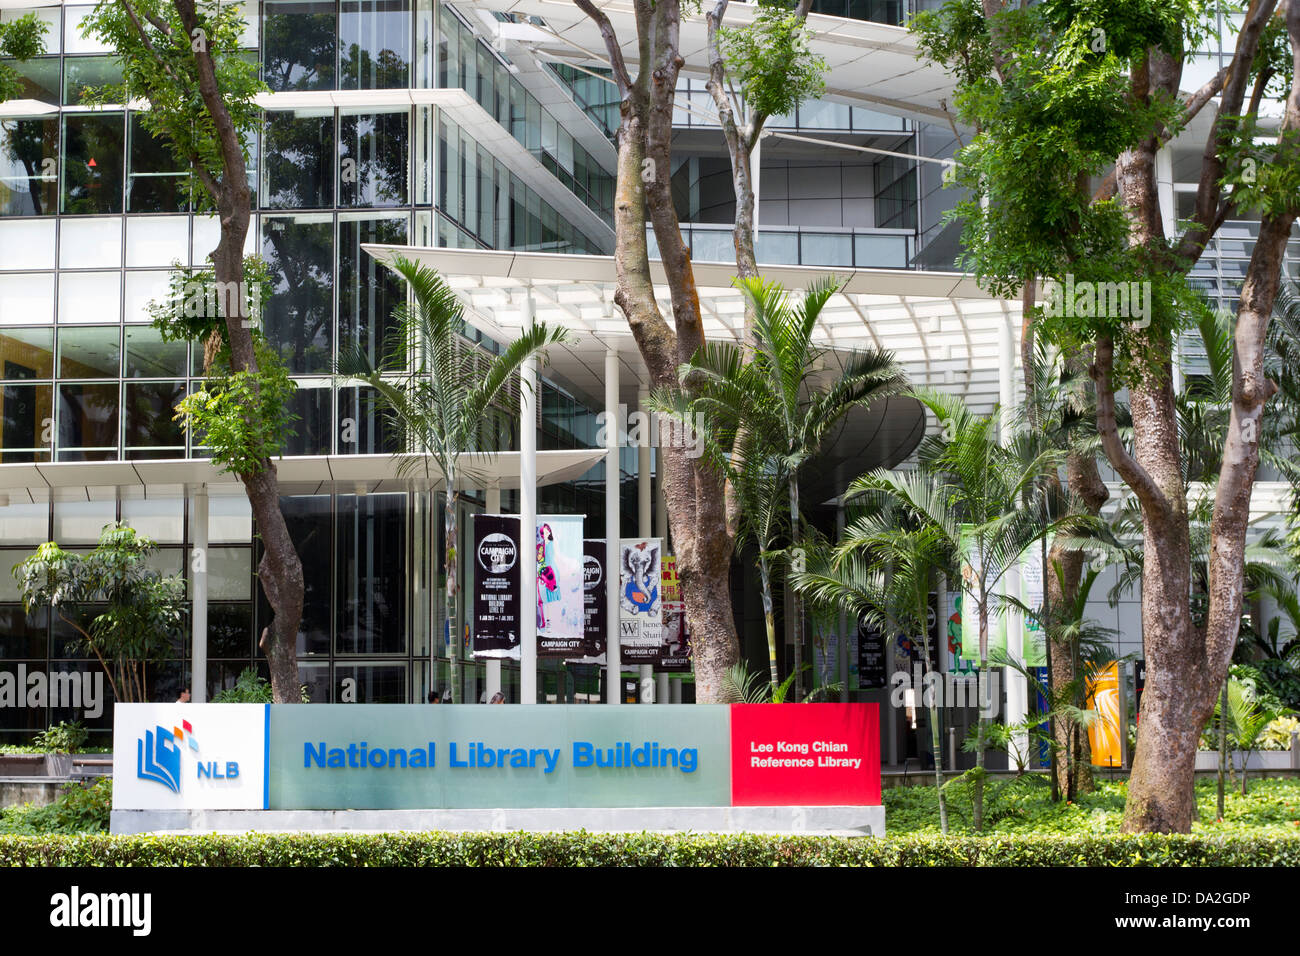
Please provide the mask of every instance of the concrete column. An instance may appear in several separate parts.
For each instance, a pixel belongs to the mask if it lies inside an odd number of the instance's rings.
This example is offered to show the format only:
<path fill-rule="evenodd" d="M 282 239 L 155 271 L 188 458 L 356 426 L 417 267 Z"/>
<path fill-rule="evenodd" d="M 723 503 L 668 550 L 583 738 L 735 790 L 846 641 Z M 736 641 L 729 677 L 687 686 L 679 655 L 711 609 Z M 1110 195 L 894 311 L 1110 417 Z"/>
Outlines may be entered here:
<path fill-rule="evenodd" d="M 193 553 L 192 567 L 193 577 L 192 606 L 192 657 L 191 700 L 195 703 L 207 703 L 206 686 L 208 625 L 207 620 L 208 601 L 209 501 L 206 485 L 201 485 L 194 495 L 192 539 Z"/>
<path fill-rule="evenodd" d="M 1172 155 L 1172 149 L 1167 145 L 1157 151 L 1155 158 L 1155 169 L 1158 205 L 1164 231 L 1167 236 L 1176 235 L 1176 209 Z M 1172 383 L 1175 394 L 1181 393 L 1184 388 L 1184 376 L 1180 362 L 1181 352 L 1179 339 L 1175 339 L 1172 367 Z"/>
<path fill-rule="evenodd" d="M 622 691 L 619 628 L 619 604 L 617 563 L 619 552 L 620 528 L 620 488 L 621 468 L 619 458 L 620 441 L 619 394 L 620 365 L 617 352 L 612 348 L 607 350 L 605 360 L 605 418 L 606 440 L 605 501 L 606 574 L 607 588 L 607 703 L 620 704 L 622 700 Z"/>
<path fill-rule="evenodd" d="M 1004 444 L 1010 442 L 1013 432 L 1012 418 L 1016 403 L 1014 387 L 1014 374 L 1016 354 L 1010 320 L 1004 318 L 999 334 L 1000 402 L 1003 417 L 1001 437 Z M 1004 668 L 1007 699 L 1006 723 L 1015 724 L 1024 721 L 1028 711 L 1027 683 L 1023 674 L 1011 668 Z M 1009 610 L 1006 614 L 1007 653 L 1012 660 L 1023 661 L 1023 616 L 1017 611 Z M 1001 592 L 1008 597 L 1020 598 L 1020 570 L 1017 564 L 1005 573 L 1002 580 Z M 1014 751 L 1025 754 L 1028 747 L 1027 733 L 1021 732 L 1015 735 L 1011 745 Z"/>
<path fill-rule="evenodd" d="M 520 555 L 523 562 L 520 599 L 521 647 L 520 703 L 530 705 L 537 703 L 537 627 L 535 606 L 537 598 L 535 547 L 537 492 L 537 434 L 536 421 L 539 383 L 536 357 L 525 361 L 521 371 L 520 406 Z M 533 294 L 530 286 L 523 291 L 521 306 L 523 328 L 530 329 L 533 324 Z"/>
<path fill-rule="evenodd" d="M 502 689 L 502 661 L 498 658 L 487 658 L 485 664 L 485 673 L 486 695 L 489 700 Z M 485 514 L 499 514 L 501 510 L 501 492 L 499 486 L 486 489 L 486 497 Z"/>
<path fill-rule="evenodd" d="M 649 412 L 647 408 L 649 393 L 648 386 L 638 385 L 638 410 L 648 417 L 642 431 L 642 439 L 637 446 L 638 458 L 637 486 L 638 496 L 638 536 L 643 537 L 653 536 L 652 519 L 652 485 L 650 436 L 653 432 L 648 423 Z M 639 703 L 655 703 L 654 666 L 642 664 L 639 668 Z"/>

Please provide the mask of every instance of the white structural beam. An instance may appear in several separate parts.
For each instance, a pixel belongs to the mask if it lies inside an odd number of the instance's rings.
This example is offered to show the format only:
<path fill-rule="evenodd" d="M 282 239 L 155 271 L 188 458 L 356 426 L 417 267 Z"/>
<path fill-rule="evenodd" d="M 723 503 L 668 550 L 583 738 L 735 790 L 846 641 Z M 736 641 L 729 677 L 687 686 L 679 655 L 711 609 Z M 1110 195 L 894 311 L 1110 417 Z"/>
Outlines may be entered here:
<path fill-rule="evenodd" d="M 646 538 L 653 536 L 652 519 L 651 450 L 649 438 L 653 430 L 646 423 L 641 430 L 640 440 L 637 445 L 638 536 Z M 639 670 L 639 703 L 654 703 L 655 696 L 654 669 L 652 665 L 641 664 Z M 648 417 L 649 388 L 641 384 L 638 388 L 638 410 Z"/>
<path fill-rule="evenodd" d="M 537 644 L 535 543 L 537 504 L 537 430 L 538 374 L 536 357 L 527 360 L 520 371 L 520 551 L 522 570 L 520 577 L 521 591 L 519 602 L 521 630 L 521 644 L 520 703 L 526 705 L 537 704 Z M 521 304 L 525 329 L 531 328 L 533 320 L 533 294 L 530 286 L 522 289 Z"/>
<path fill-rule="evenodd" d="M 1012 440 L 1016 401 L 1014 372 L 1016 352 L 1010 317 L 1004 319 L 999 339 L 999 402 L 1002 413 L 1001 438 L 1004 445 Z M 1011 726 L 1022 725 L 1028 711 L 1027 684 L 1024 674 L 1007 666 L 1005 673 L 1007 700 L 1006 723 Z M 1023 615 L 1009 606 L 1006 612 L 1006 628 L 1007 654 L 1012 661 L 1023 661 Z M 1004 573 L 1001 591 L 1007 598 L 1020 598 L 1020 570 L 1018 560 Z M 1012 736 L 1010 744 L 1011 749 L 1023 755 L 1028 755 L 1028 735 L 1022 729 Z"/>
<path fill-rule="evenodd" d="M 200 485 L 193 497 L 193 526 L 191 530 L 193 549 L 191 562 L 192 582 L 192 608 L 191 615 L 192 637 L 192 657 L 191 700 L 195 703 L 207 703 L 207 689 L 206 685 L 208 646 L 208 596 L 209 500 L 206 486 Z"/>
<path fill-rule="evenodd" d="M 502 690 L 502 660 L 498 658 L 486 658 L 485 674 L 486 694 L 489 700 L 497 693 Z M 490 487 L 485 490 L 486 506 L 484 511 L 488 514 L 501 514 L 501 491 L 499 487 Z M 521 547 L 520 554 L 524 553 Z"/>
<path fill-rule="evenodd" d="M 620 443 L 618 409 L 619 401 L 619 377 L 620 367 L 618 353 L 611 348 L 605 354 L 605 419 L 606 423 L 605 520 L 606 555 L 605 566 L 607 605 L 606 613 L 607 629 L 606 649 L 607 659 L 607 703 L 618 704 L 622 702 L 621 658 L 619 626 L 618 562 L 620 530 L 620 468 L 619 455 Z"/>

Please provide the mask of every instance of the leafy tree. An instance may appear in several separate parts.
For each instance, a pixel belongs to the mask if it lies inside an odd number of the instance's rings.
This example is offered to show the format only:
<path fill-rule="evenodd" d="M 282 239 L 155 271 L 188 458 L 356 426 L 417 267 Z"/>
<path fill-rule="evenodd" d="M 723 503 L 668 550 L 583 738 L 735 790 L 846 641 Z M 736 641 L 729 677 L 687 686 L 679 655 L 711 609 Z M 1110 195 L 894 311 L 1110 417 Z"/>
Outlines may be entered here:
<path fill-rule="evenodd" d="M 155 543 L 128 526 L 111 524 L 103 528 L 96 548 L 88 554 L 69 553 L 53 541 L 41 545 L 35 553 L 13 569 L 26 612 L 49 607 L 78 633 L 80 645 L 96 657 L 108 678 L 115 700 L 122 702 L 147 701 L 146 666 L 164 660 L 185 635 L 185 580 L 180 576 L 166 576 L 148 565 L 149 556 L 157 549 Z"/>
<path fill-rule="evenodd" d="M 0 102 L 24 98 L 25 86 L 23 78 L 10 60 L 22 62 L 45 53 L 45 36 L 48 31 L 48 24 L 38 19 L 36 13 L 28 13 L 16 18 L 0 22 L 0 56 L 7 59 L 0 59 Z"/>
<path fill-rule="evenodd" d="M 956 180 L 971 191 L 955 210 L 963 225 L 964 261 L 991 291 L 1010 296 L 1035 279 L 1053 280 L 1057 300 L 1033 315 L 1039 332 L 1067 352 L 1086 357 L 1096 393 L 1098 430 L 1105 455 L 1142 504 L 1144 553 L 1142 600 L 1148 681 L 1124 824 L 1127 831 L 1188 831 L 1192 820 L 1195 741 L 1212 711 L 1237 638 L 1244 592 L 1241 586 L 1250 495 L 1260 455 L 1261 409 L 1276 389 L 1264 375 L 1264 350 L 1286 244 L 1300 207 L 1300 92 L 1293 83 L 1300 54 L 1300 4 L 1252 0 L 1244 14 L 1229 61 L 1197 91 L 1180 93 L 1184 64 L 1218 26 L 1220 5 L 1206 0 L 1056 0 L 1030 5 L 1004 0 L 952 0 L 939 11 L 919 15 L 912 22 L 923 52 L 957 77 L 957 113 L 977 134 L 960 154 Z M 1223 220 L 1257 214 L 1261 221 L 1235 324 L 1231 404 L 1211 522 L 1208 606 L 1203 630 L 1192 624 L 1188 513 L 1172 368 L 1175 338 L 1202 301 L 1187 277 Z M 1167 236 L 1158 201 L 1156 154 L 1206 108 L 1214 110 L 1190 220 Z M 1274 143 L 1258 143 L 1260 103 L 1267 94 L 1284 98 L 1283 117 Z M 1118 428 L 1115 395 L 1127 387 L 1134 426 L 1130 443 Z M 1130 283 L 1146 301 L 1138 310 L 1118 304 L 1118 283 Z M 1071 283 L 1090 292 L 1065 307 L 1059 291 Z M 1096 290 L 1105 292 L 1106 307 L 1097 307 Z"/>
<path fill-rule="evenodd" d="M 177 162 L 190 170 L 189 197 L 196 211 L 215 212 L 220 222 L 220 239 L 212 255 L 212 279 L 222 289 L 237 289 L 245 278 L 244 247 L 250 221 L 251 197 L 247 164 L 253 136 L 262 116 L 254 98 L 267 87 L 258 79 L 258 65 L 242 54 L 239 41 L 244 25 L 242 7 L 212 0 L 101 0 L 83 24 L 83 31 L 110 45 L 122 70 L 123 82 L 115 88 L 97 91 L 93 99 L 123 102 L 144 98 L 151 108 L 138 114 L 143 129 L 168 146 Z M 295 647 L 305 598 L 302 566 L 281 511 L 277 471 L 269 454 L 284 418 L 258 420 L 256 416 L 276 407 L 268 399 L 285 395 L 285 372 L 257 342 L 241 296 L 232 309 L 229 297 L 220 297 L 205 346 L 205 361 L 209 369 L 217 353 L 228 353 L 229 376 L 220 392 L 227 399 L 191 405 L 208 431 L 234 442 L 222 456 L 244 486 L 264 549 L 257 576 L 274 614 L 267 651 L 276 702 L 295 702 L 300 698 Z"/>
<path fill-rule="evenodd" d="M 482 487 L 482 480 L 475 483 L 473 459 L 490 455 L 494 449 L 484 447 L 482 423 L 493 404 L 527 360 L 545 352 L 549 346 L 565 341 L 566 331 L 539 323 L 524 331 L 499 354 L 489 360 L 463 337 L 464 313 L 460 299 L 434 270 L 399 256 L 392 267 L 408 284 L 412 302 L 398 307 L 385 359 L 375 364 L 364 349 L 355 347 L 341 351 L 337 372 L 367 383 L 408 450 L 426 453 L 405 459 L 402 467 L 411 475 L 422 469 L 424 477 L 444 484 L 444 559 L 446 616 L 453 639 L 457 631 L 457 491 L 466 487 Z M 459 653 L 451 654 L 452 702 L 460 702 Z M 526 541 L 521 553 L 531 553 Z"/>
<path fill-rule="evenodd" d="M 707 425 L 712 446 L 734 449 L 727 476 L 739 500 L 742 533 L 758 545 L 772 687 L 778 687 L 770 550 L 783 529 L 792 543 L 786 554 L 793 569 L 803 560 L 803 550 L 794 544 L 802 540 L 799 473 L 818 453 L 825 438 L 854 406 L 864 407 L 905 388 L 906 376 L 889 351 L 869 350 L 847 355 L 826 381 L 816 370 L 830 352 L 814 345 L 812 337 L 821 311 L 839 286 L 832 278 L 814 282 L 796 305 L 778 283 L 740 277 L 736 281 L 755 319 L 744 346 L 710 342 L 677 371 L 681 380 L 691 382 L 692 392 L 661 393 L 659 405 L 685 421 L 698 414 Z M 800 660 L 796 641 L 795 686 L 799 691 Z M 785 520 L 778 519 L 781 498 L 785 498 Z M 792 613 L 799 619 L 798 603 Z"/>

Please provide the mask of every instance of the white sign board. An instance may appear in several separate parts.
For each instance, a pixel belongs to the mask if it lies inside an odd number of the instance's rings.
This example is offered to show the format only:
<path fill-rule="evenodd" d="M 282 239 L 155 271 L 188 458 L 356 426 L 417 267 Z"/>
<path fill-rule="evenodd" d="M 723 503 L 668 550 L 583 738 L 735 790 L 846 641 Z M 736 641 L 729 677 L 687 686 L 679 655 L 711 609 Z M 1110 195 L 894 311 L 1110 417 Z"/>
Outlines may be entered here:
<path fill-rule="evenodd" d="M 269 732 L 269 704 L 230 704 L 212 705 L 147 703 L 114 705 L 113 809 L 264 809 L 267 805 L 267 740 Z"/>

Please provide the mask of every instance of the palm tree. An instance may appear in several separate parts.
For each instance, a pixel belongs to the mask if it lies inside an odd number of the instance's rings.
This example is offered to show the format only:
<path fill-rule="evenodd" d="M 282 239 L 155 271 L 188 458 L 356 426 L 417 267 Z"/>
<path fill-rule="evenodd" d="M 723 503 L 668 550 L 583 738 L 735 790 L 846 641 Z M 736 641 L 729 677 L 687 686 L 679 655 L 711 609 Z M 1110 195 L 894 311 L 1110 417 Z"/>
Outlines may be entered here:
<path fill-rule="evenodd" d="M 482 424 L 491 406 L 526 361 L 565 339 L 564 330 L 538 323 L 526 329 L 498 355 L 488 359 L 463 337 L 464 319 L 461 301 L 434 270 L 399 256 L 391 265 L 410 287 L 409 301 L 394 311 L 395 327 L 386 340 L 383 358 L 375 365 L 362 348 L 353 348 L 340 355 L 337 372 L 368 384 L 408 451 L 424 453 L 404 460 L 403 472 L 409 474 L 423 467 L 425 477 L 444 482 L 444 540 L 445 610 L 454 646 L 457 633 L 457 542 L 456 493 L 460 488 L 481 486 L 471 466 L 461 466 L 465 456 L 486 457 L 498 449 L 484 448 Z M 452 702 L 460 701 L 458 654 L 454 649 L 451 655 Z M 521 553 L 532 553 L 527 543 L 522 543 Z"/>
<path fill-rule="evenodd" d="M 699 415 L 717 448 L 732 450 L 725 458 L 730 493 L 737 496 L 744 519 L 739 530 L 758 546 L 769 649 L 770 678 L 774 691 L 778 683 L 770 553 L 783 524 L 791 542 L 802 541 L 799 471 L 817 455 L 825 438 L 853 406 L 867 406 L 906 387 L 906 376 L 890 352 L 873 350 L 850 353 L 827 378 L 819 372 L 832 353 L 813 344 L 813 333 L 822 310 L 840 286 L 832 277 L 812 283 L 799 302 L 793 304 L 781 284 L 751 277 L 734 280 L 753 312 L 752 338 L 745 346 L 721 343 L 707 344 L 679 369 L 679 377 L 690 389 L 689 395 L 660 392 L 655 407 L 674 415 Z M 786 551 L 792 568 L 800 565 L 802 550 L 794 545 Z M 797 639 L 795 664 L 796 698 L 801 668 Z M 784 496 L 787 514 L 781 519 L 778 501 Z M 794 612 L 801 633 L 802 625 L 796 599 Z"/>
<path fill-rule="evenodd" d="M 1022 503 L 1033 494 L 1044 471 L 1063 460 L 1064 452 L 1058 448 L 1040 448 L 1022 434 L 1003 446 L 996 439 L 998 415 L 976 416 L 959 398 L 929 390 L 916 390 L 912 394 L 929 408 L 943 426 L 940 433 L 926 438 L 919 451 L 920 468 L 909 473 L 879 469 L 859 478 L 849 488 L 850 495 L 873 492 L 889 495 L 925 527 L 933 529 L 960 561 L 964 587 L 974 599 L 978 620 L 980 673 L 986 674 L 989 662 L 989 614 L 997 584 L 1039 538 L 1060 526 L 1065 519 L 1045 523 L 1040 510 Z M 973 825 L 977 831 L 982 828 L 984 755 L 989 719 L 981 713 L 977 738 Z"/>
<path fill-rule="evenodd" d="M 864 509 L 845 529 L 833 551 L 813 554 L 806 571 L 793 575 L 794 589 L 820 605 L 841 608 L 858 620 L 887 632 L 899 628 L 906 633 L 919 635 L 927 668 L 932 660 L 928 622 L 929 598 L 934 572 L 943 572 L 950 566 L 951 550 L 946 536 L 932 524 L 922 524 L 900 510 L 895 501 L 876 494 L 873 509 Z M 921 693 L 929 701 L 928 710 L 941 831 L 948 833 L 947 805 L 943 788 L 940 734 L 937 695 Z"/>

